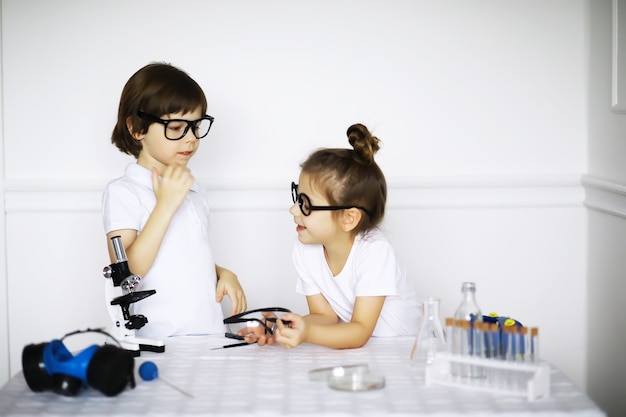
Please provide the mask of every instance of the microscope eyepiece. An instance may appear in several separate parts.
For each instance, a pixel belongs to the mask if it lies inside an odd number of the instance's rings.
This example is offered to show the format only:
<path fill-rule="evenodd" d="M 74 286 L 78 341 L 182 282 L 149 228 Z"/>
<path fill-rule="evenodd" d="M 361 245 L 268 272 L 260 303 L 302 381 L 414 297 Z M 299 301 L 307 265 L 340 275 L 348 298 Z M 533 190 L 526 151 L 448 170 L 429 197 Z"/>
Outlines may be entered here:
<path fill-rule="evenodd" d="M 127 261 L 125 250 L 123 246 L 121 236 L 115 236 L 111 238 L 111 240 L 115 256 L 118 263 Z"/>

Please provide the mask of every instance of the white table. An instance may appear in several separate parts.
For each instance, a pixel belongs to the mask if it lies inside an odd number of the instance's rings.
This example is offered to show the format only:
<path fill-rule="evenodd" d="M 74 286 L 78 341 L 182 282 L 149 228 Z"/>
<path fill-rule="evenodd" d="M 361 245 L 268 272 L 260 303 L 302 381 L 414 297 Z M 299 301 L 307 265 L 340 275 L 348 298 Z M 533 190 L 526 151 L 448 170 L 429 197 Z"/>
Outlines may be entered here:
<path fill-rule="evenodd" d="M 364 348 L 348 350 L 336 350 L 310 345 L 303 345 L 290 350 L 277 346 L 260 347 L 256 345 L 216 350 L 210 348 L 234 342 L 221 337 L 181 337 L 166 340 L 166 353 L 144 353 L 134 361 L 136 371 L 145 359 L 157 363 L 160 375 L 191 394 L 194 398 L 188 398 L 161 380 L 143 381 L 138 376 L 136 389 L 127 389 L 116 397 L 106 397 L 94 389 L 88 389 L 73 397 L 64 397 L 51 392 L 35 393 L 28 388 L 21 372 L 14 376 L 0 391 L 0 416 L 190 416 L 209 415 L 234 416 L 316 416 L 384 415 L 405 416 L 426 415 L 449 416 L 579 416 L 598 417 L 606 415 L 560 371 L 553 369 L 551 376 L 551 394 L 549 398 L 531 402 L 523 398 L 442 386 L 425 386 L 423 368 L 411 366 L 408 356 L 413 342 L 412 338 L 372 338 Z M 333 390 L 323 381 L 310 381 L 308 371 L 314 368 L 365 363 L 385 376 L 385 388 L 371 391 L 351 392 Z"/>

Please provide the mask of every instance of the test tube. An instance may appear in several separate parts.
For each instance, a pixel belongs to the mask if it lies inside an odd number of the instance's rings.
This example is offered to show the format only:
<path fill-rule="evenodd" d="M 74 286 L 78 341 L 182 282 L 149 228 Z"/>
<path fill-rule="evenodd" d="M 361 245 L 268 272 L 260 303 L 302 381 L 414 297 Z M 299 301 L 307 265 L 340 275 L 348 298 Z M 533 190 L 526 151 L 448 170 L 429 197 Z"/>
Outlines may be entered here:
<path fill-rule="evenodd" d="M 472 348 L 472 354 L 473 356 L 482 358 L 485 357 L 483 346 L 484 345 L 483 340 L 483 335 L 482 326 L 483 322 L 475 321 L 472 322 L 473 332 L 471 340 L 473 345 Z"/>
<path fill-rule="evenodd" d="M 516 360 L 522 362 L 527 361 L 527 351 L 526 347 L 528 336 L 527 337 L 528 332 L 528 328 L 523 326 L 519 327 L 519 333 L 517 339 L 517 351 Z"/>
<path fill-rule="evenodd" d="M 506 325 L 503 327 L 505 340 L 505 360 L 509 362 L 515 362 L 517 359 L 517 355 L 519 347 L 518 344 L 518 326 L 514 324 L 515 325 Z M 503 370 L 506 374 L 504 381 L 508 389 L 515 390 L 519 388 L 518 373 L 511 369 Z"/>
<path fill-rule="evenodd" d="M 471 332 L 471 340 L 470 338 L 472 344 L 471 355 L 476 358 L 484 358 L 485 356 L 483 338 L 482 325 L 482 321 L 473 321 L 471 324 L 472 329 Z M 484 378 L 486 374 L 485 373 L 485 367 L 480 365 L 472 365 L 470 368 L 470 376 L 473 378 Z"/>
<path fill-rule="evenodd" d="M 463 324 L 464 320 L 460 319 L 454 319 L 453 342 L 454 348 L 453 353 L 461 355 L 461 354 L 465 354 L 463 347 L 464 336 L 463 329 Z"/>
<path fill-rule="evenodd" d="M 470 321 L 466 320 L 461 320 L 460 333 L 459 331 L 460 336 L 459 340 L 460 344 L 459 345 L 460 353 L 463 355 L 470 355 L 472 346 L 470 345 L 471 337 Z"/>
<path fill-rule="evenodd" d="M 462 320 L 458 319 L 452 319 L 452 325 L 448 346 L 449 352 L 454 356 L 460 356 L 462 353 L 462 336 L 461 332 Z M 451 362 L 450 366 L 450 370 L 452 377 L 457 377 L 461 375 L 461 364 L 457 362 Z"/>
<path fill-rule="evenodd" d="M 490 323 L 489 326 L 490 330 L 489 333 L 491 341 L 490 345 L 491 349 L 490 357 L 494 359 L 501 359 L 502 355 L 501 342 L 500 332 L 498 323 Z"/>
<path fill-rule="evenodd" d="M 492 358 L 492 349 L 493 339 L 491 333 L 490 323 L 486 322 L 482 322 L 481 325 L 482 336 L 483 346 L 484 358 Z"/>
<path fill-rule="evenodd" d="M 481 325 L 483 346 L 484 358 L 492 360 L 493 344 L 493 337 L 490 323 L 486 322 L 482 322 Z M 490 367 L 485 367 L 485 376 L 489 382 L 494 379 L 494 369 Z"/>
<path fill-rule="evenodd" d="M 470 347 L 469 343 L 470 337 L 469 335 L 470 331 L 470 322 L 467 320 L 457 319 L 456 322 L 455 336 L 456 334 L 456 353 L 461 357 L 466 357 L 470 355 Z M 470 369 L 468 364 L 462 363 L 453 363 L 453 375 L 458 376 L 466 377 L 470 376 Z"/>
<path fill-rule="evenodd" d="M 540 358 L 539 351 L 539 341 L 538 328 L 533 326 L 530 330 L 530 343 L 529 341 L 530 347 L 530 361 L 535 363 L 539 362 Z"/>
<path fill-rule="evenodd" d="M 507 361 L 515 361 L 516 349 L 516 344 L 517 326 L 503 326 L 503 337 L 504 359 Z"/>
<path fill-rule="evenodd" d="M 450 353 L 454 353 L 454 319 L 451 317 L 447 317 L 445 320 L 445 337 L 448 343 L 447 344 L 447 352 Z"/>

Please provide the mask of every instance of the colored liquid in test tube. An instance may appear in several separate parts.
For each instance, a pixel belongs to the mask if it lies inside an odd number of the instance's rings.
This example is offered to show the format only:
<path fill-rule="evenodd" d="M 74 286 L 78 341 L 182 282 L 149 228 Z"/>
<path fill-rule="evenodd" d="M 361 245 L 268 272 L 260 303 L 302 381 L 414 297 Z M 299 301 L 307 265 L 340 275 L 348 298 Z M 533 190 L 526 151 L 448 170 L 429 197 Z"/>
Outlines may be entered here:
<path fill-rule="evenodd" d="M 502 336 L 503 338 L 502 342 L 504 350 L 504 359 L 508 361 L 515 361 L 516 349 L 516 342 L 517 330 L 516 326 L 506 326 L 506 324 L 503 328 L 503 332 Z"/>
<path fill-rule="evenodd" d="M 491 350 L 490 357 L 494 359 L 502 359 L 502 351 L 501 336 L 499 326 L 497 323 L 489 323 L 490 330 L 489 334 L 491 341 Z"/>
<path fill-rule="evenodd" d="M 492 343 L 493 343 L 491 334 L 490 323 L 486 322 L 481 322 L 481 328 L 483 343 L 483 350 L 485 358 L 491 358 L 492 350 Z"/>
<path fill-rule="evenodd" d="M 519 328 L 519 332 L 517 340 L 517 360 L 522 362 L 526 361 L 528 356 L 527 352 L 528 328 L 523 326 Z"/>

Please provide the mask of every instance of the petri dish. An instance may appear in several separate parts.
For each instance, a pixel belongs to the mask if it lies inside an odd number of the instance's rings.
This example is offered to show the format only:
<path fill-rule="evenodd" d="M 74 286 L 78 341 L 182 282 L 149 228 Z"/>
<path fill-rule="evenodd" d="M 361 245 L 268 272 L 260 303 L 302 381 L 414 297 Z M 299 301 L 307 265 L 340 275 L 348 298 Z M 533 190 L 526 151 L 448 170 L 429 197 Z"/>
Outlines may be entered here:
<path fill-rule="evenodd" d="M 367 391 L 381 389 L 385 386 L 385 380 L 384 376 L 378 373 L 366 370 L 362 372 L 356 372 L 344 375 L 332 375 L 327 378 L 328 386 L 333 389 L 343 391 L 350 391 L 354 392 L 359 391 Z"/>
<path fill-rule="evenodd" d="M 367 372 L 369 368 L 367 364 L 352 364 L 350 365 L 344 365 L 331 367 L 327 367 L 314 369 L 309 371 L 309 379 L 313 381 L 324 381 L 331 377 L 339 377 L 351 375 L 356 373 L 360 373 Z"/>

